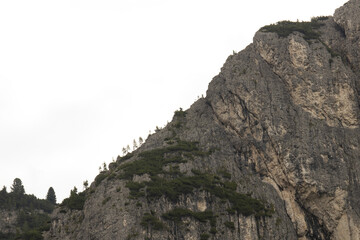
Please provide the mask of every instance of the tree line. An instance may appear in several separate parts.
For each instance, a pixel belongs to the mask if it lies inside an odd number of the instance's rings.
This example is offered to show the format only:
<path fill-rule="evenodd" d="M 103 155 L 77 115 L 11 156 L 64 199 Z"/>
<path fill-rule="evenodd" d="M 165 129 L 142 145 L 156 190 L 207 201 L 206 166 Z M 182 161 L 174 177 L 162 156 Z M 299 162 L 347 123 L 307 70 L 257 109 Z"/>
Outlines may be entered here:
<path fill-rule="evenodd" d="M 26 194 L 22 182 L 19 178 L 15 178 L 9 192 L 7 190 L 5 185 L 0 192 L 0 209 L 6 210 L 16 215 L 16 221 L 14 224 L 15 231 L 5 232 L 6 233 L 0 231 L 0 239 L 14 240 L 16 239 L 35 240 L 39 240 L 43 239 L 42 232 L 50 229 L 50 217 L 49 215 L 53 210 L 56 204 L 56 197 L 54 189 L 50 187 L 47 194 L 46 199 L 39 199 L 31 194 Z"/>
<path fill-rule="evenodd" d="M 11 192 L 7 192 L 7 188 L 4 186 L 0 192 L 0 208 L 7 210 L 14 210 L 22 208 L 25 208 L 30 210 L 37 209 L 43 210 L 50 213 L 53 209 L 56 202 L 56 195 L 54 189 L 50 187 L 47 194 L 46 199 L 39 199 L 33 195 L 25 193 L 25 189 L 20 178 L 15 178 L 11 187 L 10 188 Z"/>

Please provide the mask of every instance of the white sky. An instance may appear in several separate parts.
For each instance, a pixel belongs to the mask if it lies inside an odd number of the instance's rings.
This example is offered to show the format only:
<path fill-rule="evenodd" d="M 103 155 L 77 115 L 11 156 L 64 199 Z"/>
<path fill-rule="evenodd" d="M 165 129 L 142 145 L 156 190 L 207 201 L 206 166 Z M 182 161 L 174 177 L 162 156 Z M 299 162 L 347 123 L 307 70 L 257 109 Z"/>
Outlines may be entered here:
<path fill-rule="evenodd" d="M 140 136 L 146 138 L 150 130 L 154 130 L 156 126 L 163 126 L 173 117 L 173 112 L 181 107 L 186 109 L 200 96 L 205 93 L 209 82 L 220 70 L 228 55 L 241 50 L 251 43 L 254 34 L 262 26 L 282 20 L 310 20 L 312 16 L 332 15 L 335 9 L 343 5 L 346 0 L 271 0 L 242 1 L 238 0 L 180 0 L 120 0 L 116 1 L 70 0 L 52 1 L 5 0 L 0 3 L 0 186 L 5 185 L 9 190 L 14 178 L 19 177 L 23 182 L 26 192 L 44 199 L 50 185 L 54 188 L 59 202 L 69 194 L 74 185 L 81 190 L 84 179 L 92 182 L 103 162 L 109 162 L 121 153 L 122 148 Z"/>

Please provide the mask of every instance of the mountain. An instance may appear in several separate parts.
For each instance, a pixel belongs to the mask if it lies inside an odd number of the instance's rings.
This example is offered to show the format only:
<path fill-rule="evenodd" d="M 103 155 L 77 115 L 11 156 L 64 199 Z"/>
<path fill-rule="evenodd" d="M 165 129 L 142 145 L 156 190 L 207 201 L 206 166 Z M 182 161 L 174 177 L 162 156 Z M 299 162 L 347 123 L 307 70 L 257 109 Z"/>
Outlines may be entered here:
<path fill-rule="evenodd" d="M 210 82 L 206 97 L 198 100 L 187 111 L 177 110 L 170 124 L 149 137 L 140 148 L 118 159 L 102 171 L 88 189 L 80 193 L 74 189 L 71 194 L 53 214 L 51 230 L 45 234 L 45 239 L 152 239 L 157 240 L 196 239 L 349 239 L 360 240 L 360 140 L 359 119 L 360 61 L 360 0 L 351 0 L 335 11 L 334 16 L 313 18 L 311 22 L 293 22 L 285 21 L 263 27 L 255 34 L 253 43 L 240 52 L 229 56 L 219 74 Z"/>

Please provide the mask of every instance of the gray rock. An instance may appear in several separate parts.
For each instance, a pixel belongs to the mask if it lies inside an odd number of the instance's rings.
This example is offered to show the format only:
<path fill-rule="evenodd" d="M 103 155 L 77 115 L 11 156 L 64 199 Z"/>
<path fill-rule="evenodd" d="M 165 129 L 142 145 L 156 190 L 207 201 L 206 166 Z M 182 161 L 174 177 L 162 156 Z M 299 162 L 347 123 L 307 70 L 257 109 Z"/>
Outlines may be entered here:
<path fill-rule="evenodd" d="M 150 136 L 140 149 L 134 151 L 132 158 L 120 160 L 106 173 L 110 176 L 97 185 L 93 184 L 87 192 L 87 198 L 83 211 L 60 210 L 54 211 L 52 229 L 46 235 L 46 239 L 205 239 L 302 239 L 360 239 L 360 190 L 359 177 L 360 169 L 359 93 L 359 66 L 360 0 L 353 0 L 336 10 L 334 17 L 315 19 L 322 26 L 314 30 L 320 33 L 319 37 L 308 38 L 306 34 L 296 31 L 284 36 L 272 31 L 261 30 L 255 34 L 253 43 L 241 52 L 229 56 L 220 73 L 210 82 L 206 97 L 198 100 L 182 115 L 175 114 L 173 121 L 160 131 Z M 165 164 L 158 176 L 169 180 L 168 172 L 178 166 L 179 175 L 194 176 L 192 169 L 219 176 L 219 186 L 230 179 L 237 184 L 236 191 L 262 201 L 266 209 L 275 209 L 269 214 L 244 214 L 228 211 L 232 206 L 230 200 L 224 200 L 206 187 L 194 189 L 192 193 L 182 194 L 174 201 L 163 195 L 153 200 L 142 196 L 134 198 L 126 184 L 129 180 L 121 179 L 122 169 L 127 164 L 141 161 L 143 152 L 175 146 L 177 139 L 190 142 L 198 141 L 199 150 L 192 155 L 185 152 L 180 154 L 187 162 Z M 170 221 L 163 215 L 176 208 L 183 208 L 199 213 L 211 210 L 215 217 L 215 223 L 208 219 L 201 221 L 197 217 L 185 216 L 179 221 Z M 132 176 L 137 184 L 152 182 L 150 174 Z M 154 222 L 161 221 L 163 226 L 158 228 L 153 224 L 144 225 L 144 216 L 151 216 Z M 173 159 L 175 153 L 165 153 L 165 159 Z M 222 171 L 232 176 L 220 176 Z"/>
<path fill-rule="evenodd" d="M 16 233 L 16 229 L 15 227 L 17 219 L 17 212 L 15 211 L 4 210 L 0 209 L 0 233 L 7 234 L 12 233 Z"/>

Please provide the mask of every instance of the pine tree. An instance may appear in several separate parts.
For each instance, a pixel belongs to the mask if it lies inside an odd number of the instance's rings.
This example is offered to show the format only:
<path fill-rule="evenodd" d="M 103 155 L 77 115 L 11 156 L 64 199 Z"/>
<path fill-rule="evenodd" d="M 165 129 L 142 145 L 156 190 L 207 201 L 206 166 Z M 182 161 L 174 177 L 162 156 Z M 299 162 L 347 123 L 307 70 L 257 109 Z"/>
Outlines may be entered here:
<path fill-rule="evenodd" d="M 138 145 L 135 139 L 133 141 L 133 150 L 136 150 L 138 147 Z"/>
<path fill-rule="evenodd" d="M 50 187 L 47 194 L 46 199 L 48 201 L 53 204 L 56 204 L 56 197 L 54 189 L 51 187 Z"/>
<path fill-rule="evenodd" d="M 107 171 L 107 165 L 105 161 L 103 164 L 103 171 Z"/>
<path fill-rule="evenodd" d="M 139 137 L 139 145 L 141 146 L 142 145 L 144 141 L 143 141 L 142 137 Z"/>
<path fill-rule="evenodd" d="M 89 185 L 88 180 L 85 180 L 83 183 L 84 190 L 86 190 L 87 189 Z"/>
<path fill-rule="evenodd" d="M 125 156 L 127 154 L 127 150 L 124 146 L 122 149 L 123 156 Z"/>
<path fill-rule="evenodd" d="M 13 182 L 13 185 L 11 187 L 11 192 L 12 192 L 17 195 L 23 195 L 25 194 L 24 185 L 23 187 L 22 182 L 19 178 L 15 178 Z"/>

